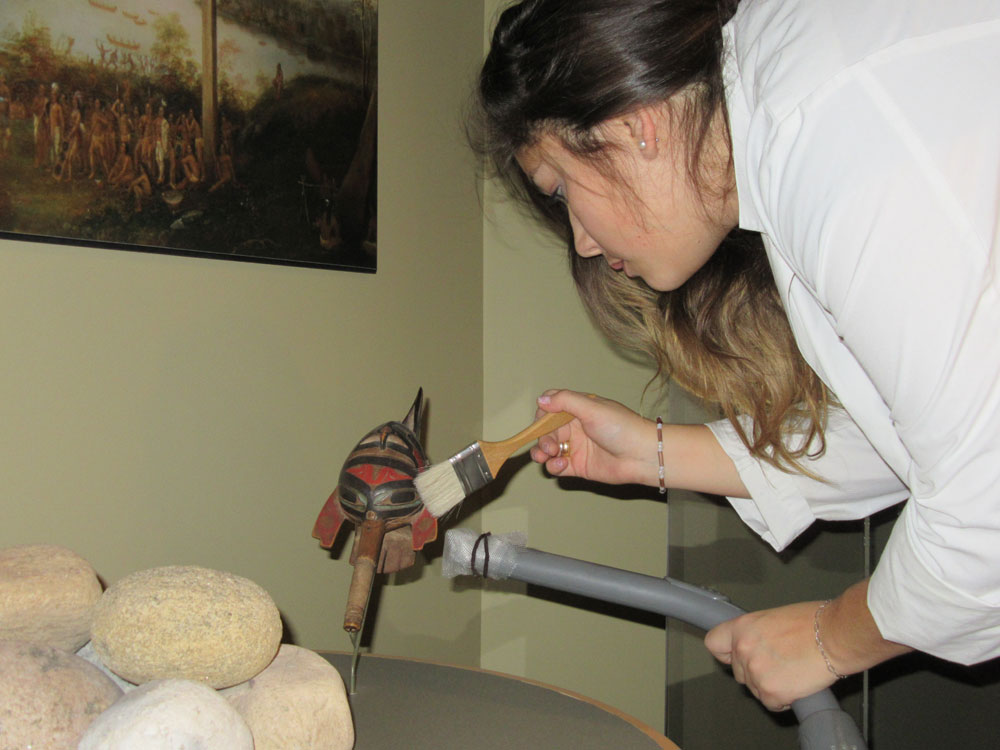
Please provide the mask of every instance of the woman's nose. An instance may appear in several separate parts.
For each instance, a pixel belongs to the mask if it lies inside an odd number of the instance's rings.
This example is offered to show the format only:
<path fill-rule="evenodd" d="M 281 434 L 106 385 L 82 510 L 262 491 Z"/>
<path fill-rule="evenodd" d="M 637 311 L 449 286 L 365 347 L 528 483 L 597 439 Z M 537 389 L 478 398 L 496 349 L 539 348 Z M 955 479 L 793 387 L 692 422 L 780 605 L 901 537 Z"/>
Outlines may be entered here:
<path fill-rule="evenodd" d="M 602 254 L 603 250 L 577 219 L 570 212 L 570 222 L 573 233 L 574 249 L 576 253 L 582 257 L 593 257 Z"/>

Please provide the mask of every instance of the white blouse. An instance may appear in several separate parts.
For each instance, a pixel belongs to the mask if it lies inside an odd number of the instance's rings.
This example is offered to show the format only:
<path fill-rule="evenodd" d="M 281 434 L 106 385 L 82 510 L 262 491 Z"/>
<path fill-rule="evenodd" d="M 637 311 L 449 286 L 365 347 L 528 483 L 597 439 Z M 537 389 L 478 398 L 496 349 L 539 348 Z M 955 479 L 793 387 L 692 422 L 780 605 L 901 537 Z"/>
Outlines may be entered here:
<path fill-rule="evenodd" d="M 726 95 L 732 133 L 741 226 L 762 233 L 777 284 L 801 353 L 845 407 L 832 416 L 825 455 L 810 465 L 827 483 L 785 473 L 751 458 L 729 424 L 716 422 L 711 429 L 734 461 L 752 499 L 729 498 L 745 521 L 779 550 L 816 519 L 856 519 L 909 497 L 870 583 L 868 604 L 884 637 L 954 661 L 972 663 L 1000 655 L 1000 249 L 1000 4 L 994 0 L 745 0 L 724 30 Z"/>

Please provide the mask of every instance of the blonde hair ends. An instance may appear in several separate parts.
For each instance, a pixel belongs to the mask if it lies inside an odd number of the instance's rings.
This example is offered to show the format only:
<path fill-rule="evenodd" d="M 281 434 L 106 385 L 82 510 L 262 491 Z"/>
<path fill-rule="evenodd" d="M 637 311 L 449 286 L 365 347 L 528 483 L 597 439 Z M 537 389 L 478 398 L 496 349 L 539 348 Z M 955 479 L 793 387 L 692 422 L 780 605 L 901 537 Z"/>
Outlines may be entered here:
<path fill-rule="evenodd" d="M 731 423 L 751 455 L 782 470 L 819 478 L 807 468 L 807 460 L 825 451 L 824 431 L 831 402 L 830 393 L 798 352 L 758 236 L 737 230 L 720 247 L 710 261 L 681 288 L 671 292 L 657 292 L 642 282 L 611 270 L 600 258 L 584 258 L 572 253 L 573 277 L 596 325 L 616 344 L 649 356 L 663 382 L 671 380 L 710 405 L 716 406 Z M 749 417 L 749 429 L 742 417 Z"/>

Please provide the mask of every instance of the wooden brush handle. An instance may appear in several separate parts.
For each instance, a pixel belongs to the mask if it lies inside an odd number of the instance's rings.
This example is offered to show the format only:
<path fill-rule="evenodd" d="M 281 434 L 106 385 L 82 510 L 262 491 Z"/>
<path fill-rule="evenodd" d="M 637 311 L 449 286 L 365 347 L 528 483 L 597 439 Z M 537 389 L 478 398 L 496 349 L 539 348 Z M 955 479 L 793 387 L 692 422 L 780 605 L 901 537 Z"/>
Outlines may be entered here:
<path fill-rule="evenodd" d="M 479 446 L 490 470 L 494 477 L 502 464 L 517 450 L 532 441 L 567 424 L 574 419 L 573 415 L 567 412 L 553 412 L 542 417 L 525 429 L 506 440 L 495 442 L 480 441 Z"/>

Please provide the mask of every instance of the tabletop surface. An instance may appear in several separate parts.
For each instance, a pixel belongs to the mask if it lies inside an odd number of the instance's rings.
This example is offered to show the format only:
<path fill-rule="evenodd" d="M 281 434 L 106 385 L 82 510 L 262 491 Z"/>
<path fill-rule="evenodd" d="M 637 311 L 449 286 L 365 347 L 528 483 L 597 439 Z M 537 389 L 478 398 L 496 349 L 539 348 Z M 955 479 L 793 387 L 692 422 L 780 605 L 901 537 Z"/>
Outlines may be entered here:
<path fill-rule="evenodd" d="M 404 747 L 410 750 L 509 750 L 513 748 L 544 748 L 548 750 L 656 750 L 679 750 L 675 744 L 638 720 L 601 703 L 551 686 L 489 671 L 416 660 L 364 654 L 358 664 L 355 695 L 350 696 L 356 734 L 355 750 L 384 750 Z M 350 683 L 350 653 L 324 652 L 323 656 L 340 671 L 346 686 Z"/>

